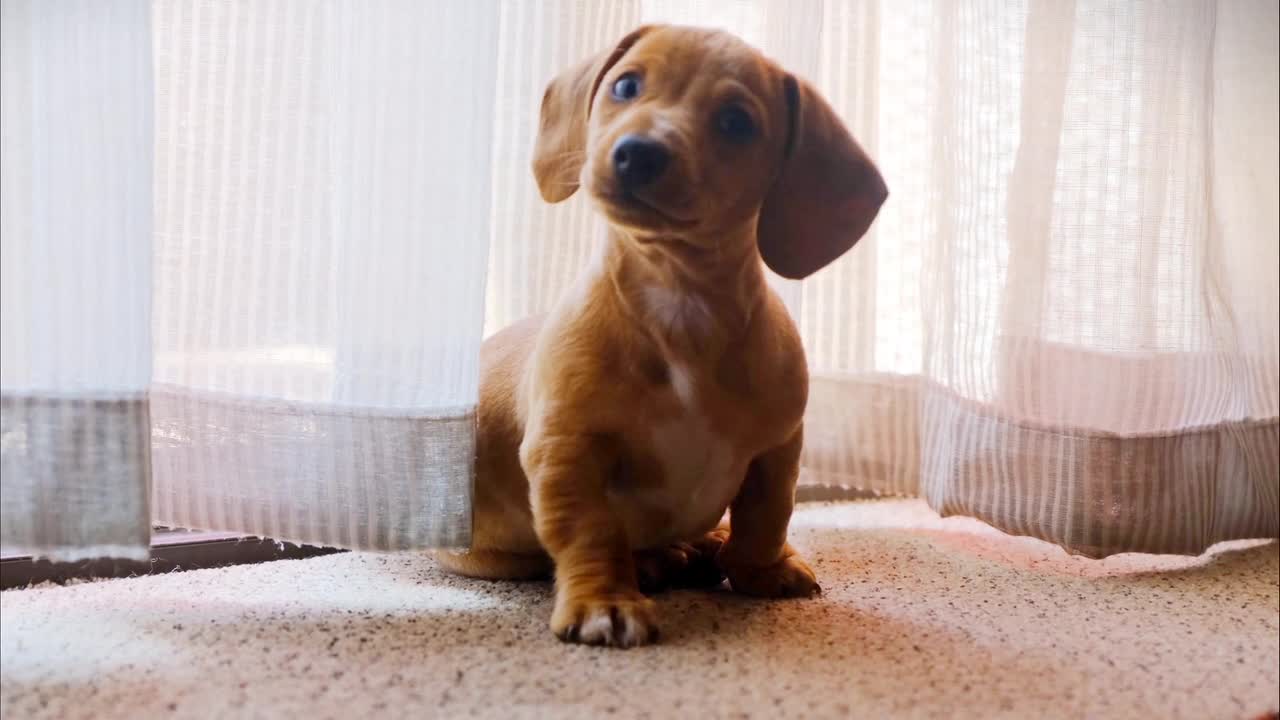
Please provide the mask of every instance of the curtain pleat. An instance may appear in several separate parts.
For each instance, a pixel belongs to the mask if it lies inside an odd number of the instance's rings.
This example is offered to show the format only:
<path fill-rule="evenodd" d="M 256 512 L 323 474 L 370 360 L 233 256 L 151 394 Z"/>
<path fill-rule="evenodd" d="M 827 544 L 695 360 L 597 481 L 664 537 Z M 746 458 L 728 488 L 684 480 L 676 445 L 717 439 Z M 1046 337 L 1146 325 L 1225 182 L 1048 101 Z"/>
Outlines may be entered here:
<path fill-rule="evenodd" d="M 144 560 L 148 556 L 150 467 L 147 390 L 151 372 L 150 319 L 153 94 L 150 7 L 146 0 L 40 2 L 33 0 L 5 0 L 0 6 L 0 269 L 0 552 L 74 560 L 102 555 Z"/>
<path fill-rule="evenodd" d="M 271 3 L 156 2 L 157 144 L 155 374 L 152 396 L 156 521 L 165 524 L 246 532 L 284 540 L 375 550 L 465 546 L 469 541 L 475 410 L 488 243 L 499 12 L 493 4 L 285 0 Z"/>

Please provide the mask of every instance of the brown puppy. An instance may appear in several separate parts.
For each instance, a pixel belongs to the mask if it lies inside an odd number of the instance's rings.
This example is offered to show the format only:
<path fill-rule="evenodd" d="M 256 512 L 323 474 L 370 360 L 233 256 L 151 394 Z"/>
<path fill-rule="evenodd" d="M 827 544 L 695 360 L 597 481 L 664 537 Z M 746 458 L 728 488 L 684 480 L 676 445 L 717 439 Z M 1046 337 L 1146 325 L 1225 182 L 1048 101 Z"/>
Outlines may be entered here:
<path fill-rule="evenodd" d="M 760 258 L 782 276 L 803 278 L 842 254 L 867 230 L 888 193 L 880 174 L 816 92 L 734 37 L 721 32 L 666 26 L 639 28 L 612 48 L 555 78 L 545 92 L 533 167 L 543 198 L 558 203 L 583 186 L 607 221 L 608 234 L 579 281 L 548 317 L 523 321 L 491 338 L 483 347 L 473 550 L 436 555 L 448 569 L 489 579 L 531 577 L 554 571 L 558 590 L 550 628 L 564 640 L 623 646 L 650 642 L 657 632 L 654 603 L 642 594 L 640 581 L 719 581 L 721 569 L 735 591 L 764 597 L 806 596 L 819 590 L 812 571 L 785 542 L 798 471 L 808 380 L 802 344 L 784 306 L 766 285 Z M 728 508 L 730 528 L 716 528 Z"/>

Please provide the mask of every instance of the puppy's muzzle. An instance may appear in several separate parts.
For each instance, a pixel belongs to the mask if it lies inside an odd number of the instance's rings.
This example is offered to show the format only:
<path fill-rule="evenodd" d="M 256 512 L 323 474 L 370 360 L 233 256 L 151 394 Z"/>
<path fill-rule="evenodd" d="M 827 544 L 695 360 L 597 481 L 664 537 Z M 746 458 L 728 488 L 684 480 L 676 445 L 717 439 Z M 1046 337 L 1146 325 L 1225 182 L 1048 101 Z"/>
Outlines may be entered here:
<path fill-rule="evenodd" d="M 622 136 L 614 145 L 611 154 L 615 175 L 621 186 L 628 191 L 635 190 L 651 185 L 663 174 L 669 164 L 670 154 L 668 150 L 661 142 L 640 135 L 629 134 Z"/>

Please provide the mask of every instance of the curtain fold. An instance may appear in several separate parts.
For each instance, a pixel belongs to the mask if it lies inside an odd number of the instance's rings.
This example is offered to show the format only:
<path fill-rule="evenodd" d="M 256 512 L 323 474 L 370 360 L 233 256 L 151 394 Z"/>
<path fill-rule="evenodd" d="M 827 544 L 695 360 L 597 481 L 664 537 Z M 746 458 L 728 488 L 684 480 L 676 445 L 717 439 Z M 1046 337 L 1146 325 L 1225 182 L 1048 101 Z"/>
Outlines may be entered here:
<path fill-rule="evenodd" d="M 151 523 L 256 534 L 285 540 L 381 551 L 468 545 L 477 386 L 488 245 L 499 9 L 496 4 L 347 0 L 207 3 L 176 0 L 113 3 L 4 1 L 4 241 L 3 552 L 67 558 L 95 556 L 147 557 Z"/>
<path fill-rule="evenodd" d="M 0 287 L 0 546 L 3 551 L 71 560 L 105 555 L 138 559 L 148 557 L 150 465 L 147 390 L 150 374 L 152 151 L 153 98 L 150 7 L 146 0 L 123 0 L 119 2 L 6 0 L 0 6 Z"/>
<path fill-rule="evenodd" d="M 156 3 L 157 137 L 155 372 L 153 396 L 155 518 L 161 524 L 246 532 L 283 540 L 374 550 L 464 546 L 469 542 L 475 411 L 487 248 L 498 28 L 498 8 L 490 3 L 421 3 L 408 0 L 296 2 Z"/>

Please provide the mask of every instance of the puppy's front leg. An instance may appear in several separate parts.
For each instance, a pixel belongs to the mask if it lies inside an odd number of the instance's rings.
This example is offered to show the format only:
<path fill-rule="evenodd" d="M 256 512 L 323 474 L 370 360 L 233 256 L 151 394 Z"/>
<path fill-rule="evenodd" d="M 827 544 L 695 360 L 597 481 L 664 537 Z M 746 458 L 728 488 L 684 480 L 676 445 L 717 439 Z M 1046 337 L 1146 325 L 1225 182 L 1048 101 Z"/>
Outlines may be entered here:
<path fill-rule="evenodd" d="M 562 640 L 592 644 L 628 647 L 652 642 L 658 636 L 654 603 L 639 592 L 632 555 L 622 523 L 614 515 L 606 495 L 607 474 L 615 467 L 616 453 L 608 439 L 592 436 L 558 436 L 535 438 L 523 454 L 526 473 L 529 479 L 536 533 L 555 563 L 556 597 L 550 629 Z"/>
<path fill-rule="evenodd" d="M 795 485 L 798 477 L 803 432 L 799 429 L 785 444 L 761 455 L 752 462 L 743 485 L 730 507 L 730 533 L 717 558 L 734 590 L 745 594 L 764 597 L 804 597 L 820 592 L 814 573 L 786 541 L 787 528 L 794 506 Z"/>

